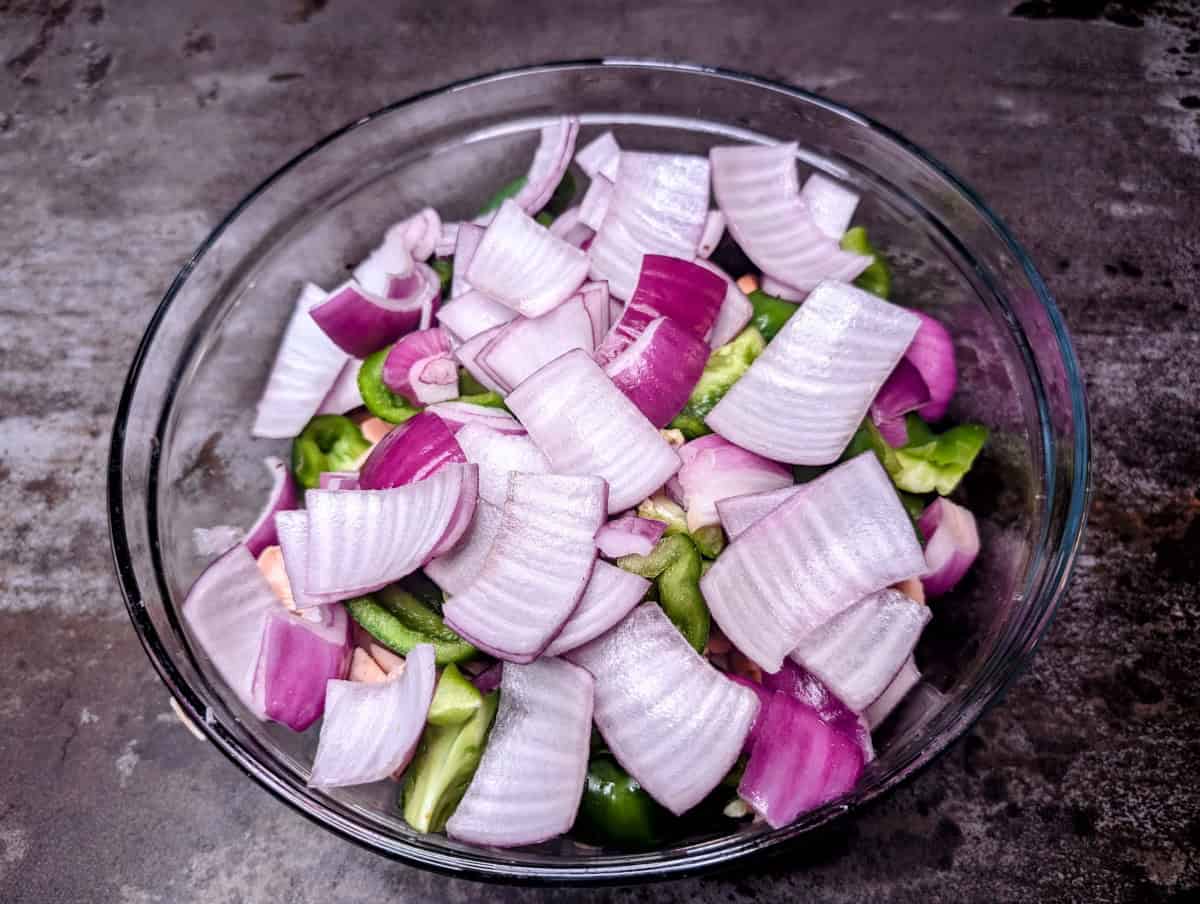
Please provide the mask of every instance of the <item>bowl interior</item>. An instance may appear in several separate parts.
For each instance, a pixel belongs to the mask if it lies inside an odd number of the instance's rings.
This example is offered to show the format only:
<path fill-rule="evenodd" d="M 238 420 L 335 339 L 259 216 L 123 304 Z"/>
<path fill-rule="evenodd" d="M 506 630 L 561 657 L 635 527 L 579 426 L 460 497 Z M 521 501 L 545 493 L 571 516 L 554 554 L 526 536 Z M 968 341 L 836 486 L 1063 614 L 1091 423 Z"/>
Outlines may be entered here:
<path fill-rule="evenodd" d="M 1086 466 L 1082 398 L 1069 347 L 1040 280 L 992 217 L 935 165 L 855 115 L 803 94 L 741 77 L 653 65 L 611 64 L 547 67 L 483 79 L 391 108 L 326 141 L 289 165 L 235 211 L 179 277 L 151 326 L 126 394 L 114 439 L 114 543 L 131 612 L 152 657 L 173 691 L 231 756 L 269 788 L 327 825 L 382 851 L 430 866 L 494 877 L 609 881 L 706 868 L 795 835 L 883 791 L 926 762 L 968 726 L 1014 674 L 1048 621 L 1077 540 Z M 396 810 L 397 787 L 388 783 L 319 793 L 305 787 L 318 729 L 300 735 L 254 719 L 238 704 L 182 629 L 176 607 L 209 557 L 198 554 L 192 535 L 197 528 L 251 524 L 270 484 L 262 457 L 288 454 L 288 443 L 250 438 L 252 416 L 295 296 L 304 280 L 332 288 L 377 243 L 388 225 L 428 204 L 449 220 L 470 216 L 498 186 L 523 172 L 547 118 L 562 111 L 582 114 L 580 143 L 610 128 L 626 148 L 703 154 L 716 143 L 797 140 L 802 162 L 854 185 L 864 196 L 857 216 L 894 270 L 894 301 L 937 315 L 952 330 L 960 359 L 960 388 L 949 418 L 981 421 L 993 437 L 960 493 L 979 517 L 983 549 L 979 565 L 952 596 L 939 601 L 916 655 L 925 679 L 876 737 L 878 754 L 855 793 L 779 832 L 743 823 L 711 824 L 657 852 L 632 856 L 561 840 L 517 851 L 486 851 L 411 832 Z"/>

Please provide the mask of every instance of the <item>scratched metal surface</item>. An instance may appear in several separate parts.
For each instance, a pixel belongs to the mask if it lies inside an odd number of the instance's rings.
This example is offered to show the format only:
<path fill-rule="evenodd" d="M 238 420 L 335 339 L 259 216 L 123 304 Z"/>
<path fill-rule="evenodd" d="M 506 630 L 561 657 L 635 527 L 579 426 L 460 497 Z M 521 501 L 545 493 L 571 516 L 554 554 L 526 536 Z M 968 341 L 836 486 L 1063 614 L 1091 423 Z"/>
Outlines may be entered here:
<path fill-rule="evenodd" d="M 60 0 L 0 0 L 0 479 L 6 511 L 0 522 L 0 894 L 4 902 L 435 900 L 723 901 L 761 899 L 872 901 L 1182 900 L 1200 884 L 1200 449 L 1195 436 L 1200 417 L 1200 14 L 1192 3 L 1000 1 L 961 4 L 872 0 L 853 4 L 658 2 L 387 4 L 341 0 L 214 1 L 205 4 Z M 111 572 L 105 530 L 103 470 L 111 418 L 126 366 L 153 306 L 182 260 L 231 205 L 264 174 L 335 126 L 398 97 L 481 71 L 558 57 L 614 54 L 708 61 L 788 80 L 869 112 L 939 155 L 980 190 L 1031 249 L 1062 306 L 1086 371 L 1094 418 L 1096 500 L 1072 592 L 1027 675 L 943 760 L 884 802 L 758 872 L 644 888 L 580 893 L 495 889 L 423 874 L 345 844 L 293 814 L 181 728 L 129 628 Z"/>

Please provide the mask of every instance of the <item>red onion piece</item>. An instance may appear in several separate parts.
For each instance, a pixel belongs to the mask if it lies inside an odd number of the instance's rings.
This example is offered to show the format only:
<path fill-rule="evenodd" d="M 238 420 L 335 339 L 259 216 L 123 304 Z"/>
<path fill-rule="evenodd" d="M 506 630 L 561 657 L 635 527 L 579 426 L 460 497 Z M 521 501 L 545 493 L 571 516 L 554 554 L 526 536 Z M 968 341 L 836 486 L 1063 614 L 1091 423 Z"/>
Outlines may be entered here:
<path fill-rule="evenodd" d="M 894 447 L 903 446 L 908 440 L 905 415 L 928 403 L 931 397 L 930 391 L 919 370 L 905 357 L 900 360 L 881 388 L 869 407 L 870 417 L 887 443 Z"/>
<path fill-rule="evenodd" d="M 447 223 L 443 222 L 435 247 L 435 255 L 439 257 L 449 257 L 455 255 L 456 244 L 461 226 L 469 225 L 456 222 Z"/>
<path fill-rule="evenodd" d="M 707 215 L 703 231 L 696 252 L 698 258 L 706 259 L 711 256 L 723 236 L 725 228 L 725 216 L 718 210 L 710 210 Z"/>
<path fill-rule="evenodd" d="M 347 354 L 330 340 L 310 315 L 310 311 L 325 300 L 326 294 L 314 284 L 306 284 L 298 297 L 275 358 L 267 385 L 258 404 L 252 434 L 257 437 L 272 438 L 290 438 L 298 435 L 319 408 L 335 384 L 347 361 Z"/>
<path fill-rule="evenodd" d="M 358 375 L 362 363 L 359 359 L 351 358 L 346 363 L 316 413 L 321 414 L 345 414 L 363 406 L 364 402 L 358 387 Z"/>
<path fill-rule="evenodd" d="M 610 514 L 631 508 L 663 484 L 679 467 L 679 458 L 655 428 L 626 396 L 620 392 L 587 353 L 577 350 L 565 354 L 530 376 L 508 396 L 507 403 L 558 473 L 601 476 L 608 482 Z"/>
<path fill-rule="evenodd" d="M 477 503 L 470 525 L 459 543 L 446 553 L 430 560 L 424 567 L 425 573 L 446 593 L 455 594 L 465 590 L 478 577 L 499 531 L 502 518 L 501 509 L 480 499 Z"/>
<path fill-rule="evenodd" d="M 616 180 L 618 162 L 621 150 L 612 132 L 604 132 L 577 152 L 575 156 L 575 161 L 590 179 L 599 175 L 611 180 Z"/>
<path fill-rule="evenodd" d="M 466 272 L 484 235 L 484 229 L 480 226 L 464 223 L 457 231 L 453 253 L 453 271 L 451 287 L 451 298 L 455 299 L 470 292 L 472 288 L 466 276 Z"/>
<path fill-rule="evenodd" d="M 450 429 L 440 417 L 425 410 L 388 432 L 371 450 L 358 472 L 358 486 L 364 490 L 383 490 L 418 482 L 434 475 L 449 465 L 466 463 L 467 459 Z"/>
<path fill-rule="evenodd" d="M 454 354 L 458 361 L 475 379 L 489 390 L 502 394 L 506 393 L 509 388 L 497 378 L 480 358 L 483 353 L 504 327 L 496 326 L 477 334 L 466 340 L 455 349 Z"/>
<path fill-rule="evenodd" d="M 663 428 L 683 409 L 703 371 L 709 355 L 709 346 L 670 318 L 660 317 L 647 324 L 637 339 L 608 361 L 604 370 L 616 387 L 628 397 L 655 427 Z"/>
<path fill-rule="evenodd" d="M 575 296 L 547 313 L 535 318 L 518 318 L 502 327 L 491 340 L 476 356 L 477 364 L 493 375 L 506 393 L 543 366 L 568 351 L 582 349 L 590 354 L 594 349 L 593 324 L 581 296 Z"/>
<path fill-rule="evenodd" d="M 579 222 L 594 233 L 601 227 L 614 194 L 614 183 L 607 178 L 598 175 L 593 177 L 592 181 L 584 195 L 580 205 Z"/>
<path fill-rule="evenodd" d="M 447 333 L 438 326 L 409 333 L 398 340 L 387 353 L 382 368 L 382 380 L 389 389 L 403 396 L 416 405 L 421 405 L 450 400 L 458 395 L 457 365 L 451 355 L 451 346 Z"/>
<path fill-rule="evenodd" d="M 510 198 L 503 203 L 485 234 L 467 270 L 467 278 L 471 285 L 523 315 L 533 317 L 546 313 L 571 296 L 587 277 L 588 259 L 584 252 L 555 236 L 521 210 Z"/>
<path fill-rule="evenodd" d="M 437 318 L 442 327 L 460 342 L 465 342 L 480 334 L 509 322 L 518 316 L 513 310 L 490 299 L 482 293 L 472 290 L 456 297 L 438 311 Z"/>
<path fill-rule="evenodd" d="M 750 321 L 753 315 L 753 306 L 749 299 L 732 278 L 722 269 L 710 261 L 697 257 L 694 263 L 720 276 L 725 282 L 725 295 L 709 338 L 710 348 L 716 348 L 733 340 Z"/>
<path fill-rule="evenodd" d="M 570 164 L 579 127 L 578 118 L 571 116 L 563 116 L 550 125 L 541 128 L 539 144 L 521 189 L 511 200 L 522 210 L 532 216 L 547 204 Z M 486 227 L 493 222 L 498 212 L 490 211 L 477 217 L 474 223 Z"/>
<path fill-rule="evenodd" d="M 904 356 L 920 371 L 930 393 L 930 401 L 918 409 L 918 414 L 927 421 L 937 421 L 944 417 L 957 386 L 956 359 L 952 337 L 943 325 L 933 317 L 917 311 L 912 311 L 922 322 Z"/>
<path fill-rule="evenodd" d="M 778 691 L 788 694 L 816 710 L 823 720 L 855 742 L 862 751 L 864 763 L 874 760 L 874 752 L 869 726 L 814 674 L 791 660 L 786 660 L 779 672 L 773 674 L 767 673 L 763 675 L 763 687 L 770 692 Z"/>
<path fill-rule="evenodd" d="M 765 274 L 762 279 L 762 291 L 775 297 L 799 303 L 803 302 L 809 294 L 809 290 L 796 288 Z"/>
<path fill-rule="evenodd" d="M 957 585 L 976 559 L 980 550 L 980 542 L 975 518 L 969 510 L 940 496 L 924 510 L 918 521 L 918 527 L 926 541 L 925 551 L 926 571 L 920 578 L 925 591 L 931 598 L 946 594 Z"/>
<path fill-rule="evenodd" d="M 904 663 L 895 677 L 885 690 L 867 709 L 864 715 L 870 728 L 874 729 L 884 722 L 903 699 L 921 679 L 921 674 L 916 665 L 914 658 L 910 656 Z"/>
<path fill-rule="evenodd" d="M 907 311 L 849 285 L 827 281 L 816 288 L 743 375 L 706 417 L 709 427 L 732 442 L 768 458 L 790 464 L 824 465 L 836 461 L 857 429 L 880 388 L 903 355 L 919 325 L 919 320 Z"/>
<path fill-rule="evenodd" d="M 581 247 L 593 237 L 595 231 L 581 220 L 582 206 L 576 205 L 569 208 L 551 222 L 549 229 L 552 234 L 577 247 Z"/>
<path fill-rule="evenodd" d="M 807 484 L 790 486 L 768 491 L 729 497 L 717 501 L 716 506 L 720 522 L 730 541 L 735 540 L 751 526 L 776 509 L 783 503 L 804 489 Z"/>
<path fill-rule="evenodd" d="M 810 632 L 865 596 L 925 570 L 924 557 L 896 491 L 874 454 L 867 452 L 825 473 L 748 529 L 725 549 L 701 582 L 702 592 L 718 625 L 735 647 L 769 673 L 780 670 L 784 657 Z"/>
<path fill-rule="evenodd" d="M 763 685 L 744 676 L 733 672 L 726 672 L 725 677 L 736 684 L 752 691 L 758 699 L 759 707 L 751 726 L 750 730 L 743 743 L 742 753 L 749 755 L 758 736 L 758 730 L 772 695 Z"/>
<path fill-rule="evenodd" d="M 596 557 L 594 536 L 604 518 L 606 487 L 600 478 L 512 473 L 499 530 L 477 579 L 467 588 L 452 596 L 444 607 L 445 622 L 475 646 L 505 661 L 528 662 L 536 658 L 556 635 L 576 607 L 588 583 Z"/>
<path fill-rule="evenodd" d="M 501 683 L 504 665 L 504 661 L 494 661 L 472 679 L 472 683 L 481 694 L 488 694 L 500 687 Z"/>
<path fill-rule="evenodd" d="M 465 402 L 452 401 L 430 405 L 427 411 L 438 415 L 455 434 L 467 423 L 479 423 L 501 433 L 518 435 L 526 433 L 525 428 L 508 412 L 497 408 Z"/>
<path fill-rule="evenodd" d="M 593 329 L 593 348 L 599 347 L 612 324 L 610 298 L 607 283 L 603 282 L 586 282 L 581 286 L 578 294 L 581 298 L 591 320 Z"/>
<path fill-rule="evenodd" d="M 550 472 L 550 464 L 528 435 L 505 435 L 480 424 L 467 424 L 453 436 L 468 461 L 479 466 L 479 499 L 496 506 L 503 506 L 507 498 L 510 472 L 518 472 L 530 474 Z"/>
<path fill-rule="evenodd" d="M 726 775 L 740 753 L 759 707 L 754 693 L 730 681 L 694 650 L 655 603 L 639 606 L 609 632 L 566 655 L 569 660 L 588 670 L 595 679 L 595 722 L 617 760 L 655 800 L 677 815 L 698 804 Z"/>
<path fill-rule="evenodd" d="M 693 532 L 703 527 L 720 523 L 717 505 L 720 500 L 743 495 L 792 487 L 793 479 L 790 469 L 739 447 L 714 433 L 688 442 L 678 452 L 683 465 L 675 477 L 682 492 L 682 504 L 687 512 L 687 529 Z"/>
<path fill-rule="evenodd" d="M 800 197 L 805 203 L 815 225 L 828 237 L 840 243 L 852 220 L 859 201 L 859 195 L 832 179 L 820 173 L 812 173 L 805 182 L 800 192 Z"/>
<path fill-rule="evenodd" d="M 309 782 L 311 788 L 329 788 L 370 783 L 384 779 L 405 767 L 412 757 L 423 730 L 436 683 L 435 658 L 432 645 L 418 644 L 408 656 L 403 671 L 380 683 L 363 683 L 331 679 L 327 684 L 324 719 Z"/>
<path fill-rule="evenodd" d="M 319 489 L 326 490 L 354 490 L 360 488 L 358 472 L 321 472 L 319 479 Z"/>
<path fill-rule="evenodd" d="M 331 293 L 327 299 L 313 308 L 310 314 L 321 329 L 343 350 L 354 357 L 363 358 L 395 341 L 403 335 L 427 324 L 440 298 L 440 282 L 435 272 L 425 264 L 413 264 L 410 273 L 401 277 L 390 277 L 386 288 L 387 296 L 371 293 L 352 281 Z"/>
<path fill-rule="evenodd" d="M 593 704 L 593 679 L 587 672 L 562 660 L 546 659 L 526 665 L 506 665 L 502 670 L 499 707 L 482 759 L 466 792 L 446 827 L 447 835 L 460 841 L 504 847 L 537 843 L 566 832 L 575 821 L 587 768 Z"/>
<path fill-rule="evenodd" d="M 337 602 L 348 597 L 340 593 L 309 593 L 306 588 L 306 579 L 308 563 L 308 513 L 302 509 L 277 513 L 275 517 L 279 545 L 285 572 L 295 607 L 300 610 Z"/>
<path fill-rule="evenodd" d="M 368 292 L 376 294 L 385 294 L 388 274 L 408 272 L 412 262 L 427 260 L 441 243 L 443 228 L 439 215 L 431 208 L 425 208 L 416 214 L 392 226 L 385 235 L 384 241 L 362 262 L 355 268 L 352 275 L 355 282 Z"/>
<path fill-rule="evenodd" d="M 266 717 L 299 732 L 306 730 L 324 711 L 327 680 L 346 678 L 351 654 L 349 619 L 344 606 L 334 604 L 317 607 L 300 616 L 278 608 L 267 616 L 262 634 L 254 686 L 255 695 L 263 700 Z"/>
<path fill-rule="evenodd" d="M 624 618 L 642 600 L 650 586 L 650 581 L 605 562 L 597 560 L 588 583 L 576 608 L 544 652 L 545 656 L 559 656 L 589 642 L 607 631 Z"/>
<path fill-rule="evenodd" d="M 605 524 L 596 534 L 596 542 L 601 554 L 610 559 L 616 559 L 629 554 L 649 555 L 666 530 L 666 524 L 661 521 L 639 517 L 632 514 L 627 514 Z"/>
<path fill-rule="evenodd" d="M 253 556 L 257 557 L 266 547 L 278 544 L 274 516 L 277 512 L 295 509 L 299 503 L 297 488 L 290 469 L 283 461 L 275 457 L 268 457 L 263 461 L 272 477 L 272 487 L 266 504 L 251 528 L 247 532 L 243 542 Z"/>

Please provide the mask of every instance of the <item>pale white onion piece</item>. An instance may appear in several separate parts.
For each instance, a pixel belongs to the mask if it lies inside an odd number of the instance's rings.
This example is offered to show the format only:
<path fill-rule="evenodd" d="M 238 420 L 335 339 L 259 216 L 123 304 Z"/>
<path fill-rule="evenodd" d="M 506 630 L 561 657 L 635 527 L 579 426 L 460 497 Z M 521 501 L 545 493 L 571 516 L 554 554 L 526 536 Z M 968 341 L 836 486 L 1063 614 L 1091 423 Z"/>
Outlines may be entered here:
<path fill-rule="evenodd" d="M 649 580 L 597 559 L 587 586 L 575 610 L 544 652 L 545 656 L 559 656 L 598 637 L 624 618 L 642 600 L 650 586 Z"/>
<path fill-rule="evenodd" d="M 611 132 L 604 132 L 577 152 L 575 156 L 575 161 L 590 179 L 599 175 L 614 181 L 616 177 L 618 161 L 621 151 L 620 146 Z"/>
<path fill-rule="evenodd" d="M 476 464 L 479 469 L 479 495 L 481 500 L 495 506 L 503 506 L 508 494 L 510 472 L 543 473 L 550 471 L 550 464 L 534 442 L 526 435 L 505 435 L 480 424 L 467 424 L 458 431 L 455 438 L 468 462 Z"/>
<path fill-rule="evenodd" d="M 503 326 L 476 356 L 477 365 L 495 378 L 506 394 L 544 365 L 569 351 L 581 349 L 589 353 L 594 351 L 594 325 L 582 297 L 577 295 L 547 313 L 535 318 L 518 318 Z"/>
<path fill-rule="evenodd" d="M 441 589 L 450 594 L 460 593 L 477 579 L 499 531 L 502 518 L 501 508 L 481 500 L 477 503 L 471 524 L 459 543 L 447 553 L 430 560 L 424 567 L 424 571 Z"/>
<path fill-rule="evenodd" d="M 800 197 L 805 202 L 816 225 L 829 237 L 840 242 L 851 222 L 859 201 L 859 195 L 831 178 L 820 173 L 814 173 L 808 177 L 800 191 Z"/>

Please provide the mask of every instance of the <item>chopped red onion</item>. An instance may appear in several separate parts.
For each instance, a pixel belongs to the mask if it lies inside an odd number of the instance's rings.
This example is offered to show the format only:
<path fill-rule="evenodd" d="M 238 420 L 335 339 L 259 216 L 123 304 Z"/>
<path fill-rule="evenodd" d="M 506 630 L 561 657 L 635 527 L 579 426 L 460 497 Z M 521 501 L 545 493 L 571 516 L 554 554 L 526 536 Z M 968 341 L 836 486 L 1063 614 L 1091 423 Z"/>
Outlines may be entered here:
<path fill-rule="evenodd" d="M 308 513 L 303 510 L 278 512 L 275 517 L 279 545 L 285 572 L 295 607 L 301 609 L 337 602 L 348 597 L 340 593 L 309 593 L 306 588 L 306 579 L 308 560 Z"/>
<path fill-rule="evenodd" d="M 507 392 L 509 387 L 499 381 L 487 366 L 480 360 L 480 356 L 500 333 L 504 326 L 500 325 L 483 331 L 464 341 L 453 352 L 458 361 L 478 382 L 491 391 L 503 394 Z"/>
<path fill-rule="evenodd" d="M 610 298 L 607 283 L 603 282 L 585 282 L 580 288 L 578 295 L 582 300 L 592 322 L 593 332 L 593 348 L 599 347 L 612 324 Z"/>
<path fill-rule="evenodd" d="M 505 435 L 480 424 L 468 424 L 461 428 L 454 438 L 468 461 L 479 467 L 479 495 L 482 500 L 496 506 L 503 506 L 507 498 L 510 472 L 535 473 L 550 472 L 550 464 L 528 435 Z"/>
<path fill-rule="evenodd" d="M 921 579 L 925 591 L 931 598 L 946 594 L 956 586 L 976 559 L 980 550 L 980 542 L 975 518 L 969 510 L 940 496 L 924 510 L 918 522 L 918 527 L 926 541 L 925 552 L 926 570 Z"/>
<path fill-rule="evenodd" d="M 721 523 L 716 503 L 728 498 L 792 487 L 793 479 L 790 469 L 739 447 L 714 433 L 688 442 L 679 451 L 682 466 L 676 476 L 682 497 L 681 502 L 687 513 L 687 527 L 691 533 L 704 527 Z"/>
<path fill-rule="evenodd" d="M 518 316 L 513 310 L 490 299 L 482 293 L 470 289 L 439 309 L 437 316 L 440 325 L 460 342 L 466 342 L 482 333 L 505 324 Z"/>
<path fill-rule="evenodd" d="M 725 677 L 736 684 L 752 691 L 758 699 L 759 707 L 748 733 L 743 743 L 742 753 L 746 755 L 750 753 L 757 738 L 759 726 L 764 716 L 772 695 L 763 685 L 742 675 L 732 672 L 726 672 Z"/>
<path fill-rule="evenodd" d="M 447 401 L 458 396 L 458 382 L 457 365 L 451 354 L 451 346 L 447 333 L 438 326 L 409 333 L 398 340 L 387 353 L 382 368 L 382 382 L 392 391 L 403 396 L 416 405 Z"/>
<path fill-rule="evenodd" d="M 413 264 L 409 273 L 398 277 L 391 276 L 385 288 L 386 296 L 368 292 L 352 280 L 332 292 L 326 300 L 312 308 L 311 315 L 321 329 L 345 352 L 357 358 L 364 358 L 428 322 L 440 298 L 440 282 L 436 273 L 425 264 Z"/>
<path fill-rule="evenodd" d="M 600 229 L 612 200 L 614 192 L 614 183 L 607 178 L 598 175 L 593 178 L 581 201 L 579 215 L 579 222 L 594 233 Z"/>
<path fill-rule="evenodd" d="M 425 261 L 441 243 L 443 228 L 439 215 L 431 208 L 425 208 L 413 216 L 392 226 L 385 235 L 384 241 L 362 262 L 356 267 L 352 274 L 354 281 L 369 293 L 380 295 L 385 294 L 388 274 L 407 273 L 413 261 Z"/>
<path fill-rule="evenodd" d="M 708 260 L 698 257 L 693 262 L 720 276 L 725 282 L 725 295 L 709 338 L 710 348 L 716 348 L 733 340 L 750 321 L 753 315 L 753 306 L 749 299 L 732 278 L 722 269 Z"/>
<path fill-rule="evenodd" d="M 729 497 L 717 501 L 716 506 L 720 522 L 731 542 L 736 539 L 751 526 L 773 511 L 790 498 L 804 489 L 807 484 L 789 486 L 763 492 Z"/>
<path fill-rule="evenodd" d="M 351 656 L 349 618 L 343 605 L 335 604 L 316 607 L 296 615 L 280 607 L 268 614 L 263 628 L 254 683 L 254 694 L 263 701 L 266 718 L 286 725 L 294 731 L 302 732 L 320 717 L 324 710 L 327 680 L 346 678 Z"/>
<path fill-rule="evenodd" d="M 646 325 L 633 343 L 628 345 L 605 365 L 604 371 L 618 389 L 628 397 L 655 427 L 663 428 L 684 408 L 707 363 L 709 346 L 671 318 L 659 317 Z"/>
<path fill-rule="evenodd" d="M 488 694 L 500 687 L 502 678 L 504 665 L 504 661 L 493 661 L 472 679 L 472 683 L 481 694 Z"/>
<path fill-rule="evenodd" d="M 581 208 L 578 204 L 569 208 L 551 222 L 549 229 L 552 234 L 577 247 L 581 247 L 593 237 L 594 230 L 581 221 Z"/>
<path fill-rule="evenodd" d="M 477 364 L 495 377 L 507 393 L 541 367 L 568 351 L 582 349 L 590 354 L 594 349 L 593 323 L 581 296 L 575 296 L 547 313 L 535 318 L 518 318 L 500 328 L 492 339 L 476 356 Z"/>
<path fill-rule="evenodd" d="M 280 459 L 272 456 L 263 460 L 272 477 L 272 487 L 266 504 L 251 528 L 247 532 L 243 542 L 253 556 L 257 557 L 266 547 L 278 544 L 274 516 L 277 512 L 294 509 L 300 504 L 295 481 L 288 466 Z"/>
<path fill-rule="evenodd" d="M 359 359 L 351 358 L 345 364 L 333 385 L 317 410 L 316 414 L 344 414 L 364 406 L 364 402 L 358 387 L 358 375 L 362 363 Z"/>
<path fill-rule="evenodd" d="M 882 724 L 904 698 L 921 679 L 921 674 L 916 665 L 914 658 L 910 656 L 904 663 L 897 674 L 882 694 L 869 706 L 864 714 L 868 724 L 872 730 Z"/>
<path fill-rule="evenodd" d="M 588 177 L 594 179 L 598 175 L 611 180 L 616 180 L 618 162 L 621 151 L 619 145 L 611 132 L 604 132 L 577 152 L 575 156 L 575 161 Z"/>
<path fill-rule="evenodd" d="M 920 319 L 920 326 L 904 356 L 919 370 L 930 392 L 930 401 L 918 409 L 918 414 L 927 421 L 937 421 L 944 417 L 957 386 L 956 359 L 952 337 L 943 325 L 933 317 L 918 311 L 911 312 Z"/>
<path fill-rule="evenodd" d="M 632 514 L 626 514 L 602 526 L 596 536 L 596 542 L 601 554 L 610 559 L 616 559 L 629 554 L 649 555 L 666 530 L 666 524 L 661 521 L 639 517 Z"/>
<path fill-rule="evenodd" d="M 707 215 L 703 231 L 696 252 L 697 258 L 707 259 L 717 247 L 724 233 L 725 227 L 725 219 L 720 210 L 710 210 Z"/>
<path fill-rule="evenodd" d="M 360 488 L 358 472 L 322 472 L 319 477 L 319 489 L 326 490 L 354 490 Z"/>
<path fill-rule="evenodd" d="M 580 120 L 574 116 L 561 116 L 552 124 L 542 128 L 538 147 L 528 172 L 525 183 L 513 199 L 520 208 L 531 215 L 535 214 L 547 204 L 567 169 L 574 153 Z"/>
<path fill-rule="evenodd" d="M 589 642 L 610 629 L 627 615 L 642 600 L 650 586 L 650 581 L 598 559 L 595 564 L 589 581 L 577 606 L 560 631 L 547 647 L 543 655 L 558 656 Z"/>
<path fill-rule="evenodd" d="M 446 593 L 455 594 L 465 590 L 478 576 L 499 532 L 502 512 L 500 508 L 490 504 L 481 499 L 477 503 L 470 526 L 459 543 L 446 553 L 431 560 L 424 565 L 424 572 Z"/>
<path fill-rule="evenodd" d="M 435 254 L 439 257 L 449 257 L 455 255 L 455 250 L 460 229 L 466 224 L 456 222 L 448 223 L 443 222 L 435 247 Z"/>
<path fill-rule="evenodd" d="M 826 236 L 840 243 L 852 220 L 859 201 L 859 195 L 832 179 L 820 173 L 813 173 L 808 178 L 800 191 L 800 198 L 807 206 L 814 223 Z"/>
<path fill-rule="evenodd" d="M 440 417 L 425 410 L 389 431 L 372 449 L 358 472 L 358 487 L 364 490 L 383 490 L 421 481 L 437 473 L 449 465 L 466 463 L 467 459 L 450 429 Z"/>
<path fill-rule="evenodd" d="M 879 391 L 869 408 L 870 416 L 885 441 L 893 447 L 903 446 L 908 440 L 905 415 L 920 408 L 931 399 L 930 391 L 919 370 L 905 357 L 900 360 Z"/>
<path fill-rule="evenodd" d="M 778 298 L 802 304 L 809 294 L 809 290 L 797 288 L 764 274 L 761 287 L 763 292 Z"/>
<path fill-rule="evenodd" d="M 432 405 L 426 410 L 441 417 L 455 434 L 467 423 L 480 423 L 502 433 L 509 434 L 524 434 L 527 430 L 506 410 L 466 402 L 452 401 Z"/>
<path fill-rule="evenodd" d="M 852 710 L 814 674 L 792 660 L 787 659 L 778 673 L 763 675 L 763 686 L 770 692 L 783 692 L 799 700 L 816 710 L 823 720 L 855 742 L 862 750 L 864 763 L 874 760 L 874 751 L 869 727 L 861 716 Z"/>

